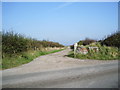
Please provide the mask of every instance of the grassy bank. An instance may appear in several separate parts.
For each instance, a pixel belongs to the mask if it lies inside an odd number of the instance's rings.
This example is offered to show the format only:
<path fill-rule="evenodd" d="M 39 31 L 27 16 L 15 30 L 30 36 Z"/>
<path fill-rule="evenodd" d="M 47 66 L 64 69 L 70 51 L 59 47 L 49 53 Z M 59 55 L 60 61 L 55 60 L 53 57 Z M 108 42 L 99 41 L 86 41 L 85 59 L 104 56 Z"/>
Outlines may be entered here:
<path fill-rule="evenodd" d="M 100 51 L 96 52 L 92 50 L 88 50 L 88 53 L 86 54 L 82 54 L 78 53 L 74 55 L 74 53 L 72 50 L 68 55 L 69 57 L 81 59 L 88 59 L 101 60 L 120 60 L 120 50 L 116 47 L 110 47 L 103 45 L 105 46 L 101 46 L 100 43 L 95 44 L 97 45 L 92 45 L 92 44 L 84 46 L 87 48 L 90 46 L 96 46 L 100 49 L 98 50 Z"/>
<path fill-rule="evenodd" d="M 29 63 L 30 62 L 39 56 L 40 56 L 52 53 L 58 52 L 63 50 L 65 49 L 59 49 L 59 50 L 45 51 L 30 51 L 24 52 L 20 54 L 15 55 L 11 57 L 9 56 L 5 56 L 7 57 L 3 58 L 2 63 L 2 69 L 6 69 L 15 67 L 19 66 L 23 64 Z"/>
<path fill-rule="evenodd" d="M 0 47 L 2 47 L 2 62 L 1 69 L 6 69 L 22 65 L 23 64 L 27 63 L 31 61 L 37 57 L 39 56 L 48 54 L 56 52 L 61 51 L 61 50 L 64 46 L 60 44 L 57 42 L 42 40 L 38 40 L 33 38 L 27 37 L 18 33 L 16 33 L 12 31 L 2 31 L 1 33 L 0 31 L 0 36 L 2 36 L 2 46 L 0 43 Z"/>

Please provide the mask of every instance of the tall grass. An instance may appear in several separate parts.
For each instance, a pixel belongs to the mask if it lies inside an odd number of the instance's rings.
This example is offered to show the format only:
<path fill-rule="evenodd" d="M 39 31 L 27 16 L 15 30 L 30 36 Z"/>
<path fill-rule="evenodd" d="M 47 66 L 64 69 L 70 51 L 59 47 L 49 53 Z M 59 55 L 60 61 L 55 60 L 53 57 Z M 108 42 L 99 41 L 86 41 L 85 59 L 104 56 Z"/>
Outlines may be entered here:
<path fill-rule="evenodd" d="M 93 50 L 89 50 L 87 54 L 83 54 L 77 53 L 75 56 L 75 58 L 83 59 L 89 59 L 102 60 L 119 60 L 120 58 L 120 53 L 119 55 L 120 52 L 118 48 L 116 47 L 110 47 L 103 45 L 105 46 L 101 46 L 99 42 L 98 42 L 94 45 L 92 45 L 92 44 L 84 46 L 85 47 L 88 49 L 89 46 L 96 46 L 100 49 L 98 50 L 100 51 L 96 52 Z M 71 51 L 68 56 L 71 57 L 73 57 L 74 59 L 74 55 L 73 51 Z"/>
<path fill-rule="evenodd" d="M 48 54 L 53 53 L 64 50 L 62 49 L 58 50 L 46 51 L 32 51 L 22 52 L 22 53 L 11 57 L 7 56 L 4 58 L 3 57 L 2 65 L 2 69 L 6 69 L 11 68 L 22 65 L 23 64 L 29 63 L 30 62 L 39 56 Z"/>
<path fill-rule="evenodd" d="M 120 31 L 117 31 L 117 32 L 107 36 L 106 38 L 102 40 L 96 41 L 92 39 L 88 39 L 82 40 L 78 42 L 78 45 L 84 45 L 84 47 L 88 48 L 90 46 L 96 46 L 100 49 L 99 50 L 98 52 L 90 51 L 86 54 L 85 55 L 83 54 L 76 54 L 76 56 L 75 54 L 76 58 L 85 59 L 91 59 L 106 60 L 116 60 L 114 59 L 120 60 Z M 68 56 L 70 57 L 74 57 L 74 55 L 73 50 L 72 52 L 70 52 Z M 74 49 L 74 47 L 72 44 L 71 49 Z M 92 45 L 93 41 L 95 44 Z"/>

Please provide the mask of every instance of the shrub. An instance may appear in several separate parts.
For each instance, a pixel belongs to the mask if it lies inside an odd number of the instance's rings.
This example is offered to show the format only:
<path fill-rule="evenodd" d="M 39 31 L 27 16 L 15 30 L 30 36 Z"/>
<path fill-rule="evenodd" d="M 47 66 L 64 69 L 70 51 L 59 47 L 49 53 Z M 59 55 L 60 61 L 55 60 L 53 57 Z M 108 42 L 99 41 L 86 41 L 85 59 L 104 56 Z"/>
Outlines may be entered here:
<path fill-rule="evenodd" d="M 107 36 L 107 38 L 105 38 L 105 39 L 100 41 L 102 45 L 112 46 L 120 48 L 120 31 L 116 31 L 118 32 L 112 34 L 112 35 Z"/>
<path fill-rule="evenodd" d="M 78 45 L 88 45 L 94 42 L 95 42 L 97 41 L 89 38 L 84 39 L 86 40 L 82 40 L 78 42 Z"/>
<path fill-rule="evenodd" d="M 47 41 L 43 40 L 45 41 L 41 41 L 34 39 L 28 38 L 20 34 L 15 33 L 12 31 L 8 32 L 4 32 L 3 30 L 2 35 L 2 54 L 3 56 L 1 57 L 5 57 L 5 54 L 9 54 L 10 55 L 23 52 L 30 50 L 41 50 L 42 48 L 49 47 L 64 47 L 64 46 L 58 43 L 50 41 Z"/>
<path fill-rule="evenodd" d="M 21 51 L 26 51 L 27 49 L 27 41 L 23 36 L 18 34 L 14 34 L 13 32 L 8 32 L 4 33 L 3 31 L 2 36 L 2 52 L 5 53 L 11 54 L 16 53 L 23 52 Z"/>

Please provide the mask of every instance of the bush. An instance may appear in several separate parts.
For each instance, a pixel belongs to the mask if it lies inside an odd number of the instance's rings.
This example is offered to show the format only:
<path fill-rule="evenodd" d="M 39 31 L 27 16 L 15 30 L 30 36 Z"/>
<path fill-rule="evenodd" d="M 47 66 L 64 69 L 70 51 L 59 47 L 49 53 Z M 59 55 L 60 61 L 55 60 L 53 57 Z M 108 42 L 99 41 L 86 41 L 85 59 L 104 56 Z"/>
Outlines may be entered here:
<path fill-rule="evenodd" d="M 89 38 L 84 39 L 86 40 L 82 40 L 78 42 L 78 45 L 88 45 L 94 42 L 95 42 L 97 41 Z"/>
<path fill-rule="evenodd" d="M 27 49 L 27 41 L 23 36 L 18 34 L 14 34 L 13 32 L 8 32 L 4 33 L 3 31 L 2 38 L 2 52 L 5 53 L 11 54 L 16 53 L 23 52 L 21 51 L 26 51 Z"/>
<path fill-rule="evenodd" d="M 120 48 L 120 31 L 117 31 L 117 32 L 111 35 L 107 36 L 107 38 L 105 38 L 105 39 L 100 41 L 102 45 L 112 46 Z"/>
<path fill-rule="evenodd" d="M 13 32 L 14 31 L 8 32 L 4 32 L 3 30 L 2 35 L 2 54 L 3 56 L 1 57 L 5 57 L 5 54 L 9 54 L 10 55 L 23 52 L 30 50 L 40 50 L 46 47 L 64 47 L 64 46 L 58 43 L 50 41 L 47 41 L 43 40 L 45 41 L 41 41 L 34 39 L 28 38 L 24 36 Z"/>
<path fill-rule="evenodd" d="M 47 49 L 45 52 L 45 48 L 50 47 L 64 47 L 64 46 L 58 43 L 50 41 L 44 41 L 46 40 L 41 41 L 34 39 L 25 37 L 25 36 L 15 33 L 11 31 L 12 32 L 2 32 L 2 34 L 0 32 L 0 35 L 2 35 L 2 45 L 1 44 L 0 47 L 1 49 L 1 45 L 2 47 L 2 67 L 0 68 L 5 69 L 15 67 L 29 62 L 33 60 L 34 59 L 39 56 L 44 55 L 51 53 L 57 52 L 62 50 L 63 49 L 51 51 L 47 51 Z"/>

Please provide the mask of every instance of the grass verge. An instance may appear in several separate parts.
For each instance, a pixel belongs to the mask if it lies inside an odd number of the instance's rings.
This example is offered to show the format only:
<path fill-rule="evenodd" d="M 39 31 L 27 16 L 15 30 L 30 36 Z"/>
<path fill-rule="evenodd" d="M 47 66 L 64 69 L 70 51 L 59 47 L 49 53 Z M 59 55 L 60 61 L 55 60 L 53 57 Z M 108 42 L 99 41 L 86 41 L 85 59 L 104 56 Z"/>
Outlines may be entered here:
<path fill-rule="evenodd" d="M 73 51 L 69 52 L 68 57 L 76 58 L 81 59 L 87 59 L 100 60 L 120 60 L 120 50 L 119 49 L 114 47 L 101 46 L 100 45 L 99 50 L 98 52 L 91 51 L 93 50 L 90 51 L 86 54 L 82 54 L 78 53 L 74 55 L 74 52 Z"/>
<path fill-rule="evenodd" d="M 22 54 L 11 56 L 13 57 L 8 56 L 2 59 L 2 69 L 6 69 L 15 67 L 19 66 L 23 64 L 29 63 L 30 62 L 39 56 L 40 56 L 52 53 L 58 52 L 63 50 L 65 49 L 60 49 L 60 50 L 46 51 L 31 51 L 20 53 Z"/>

